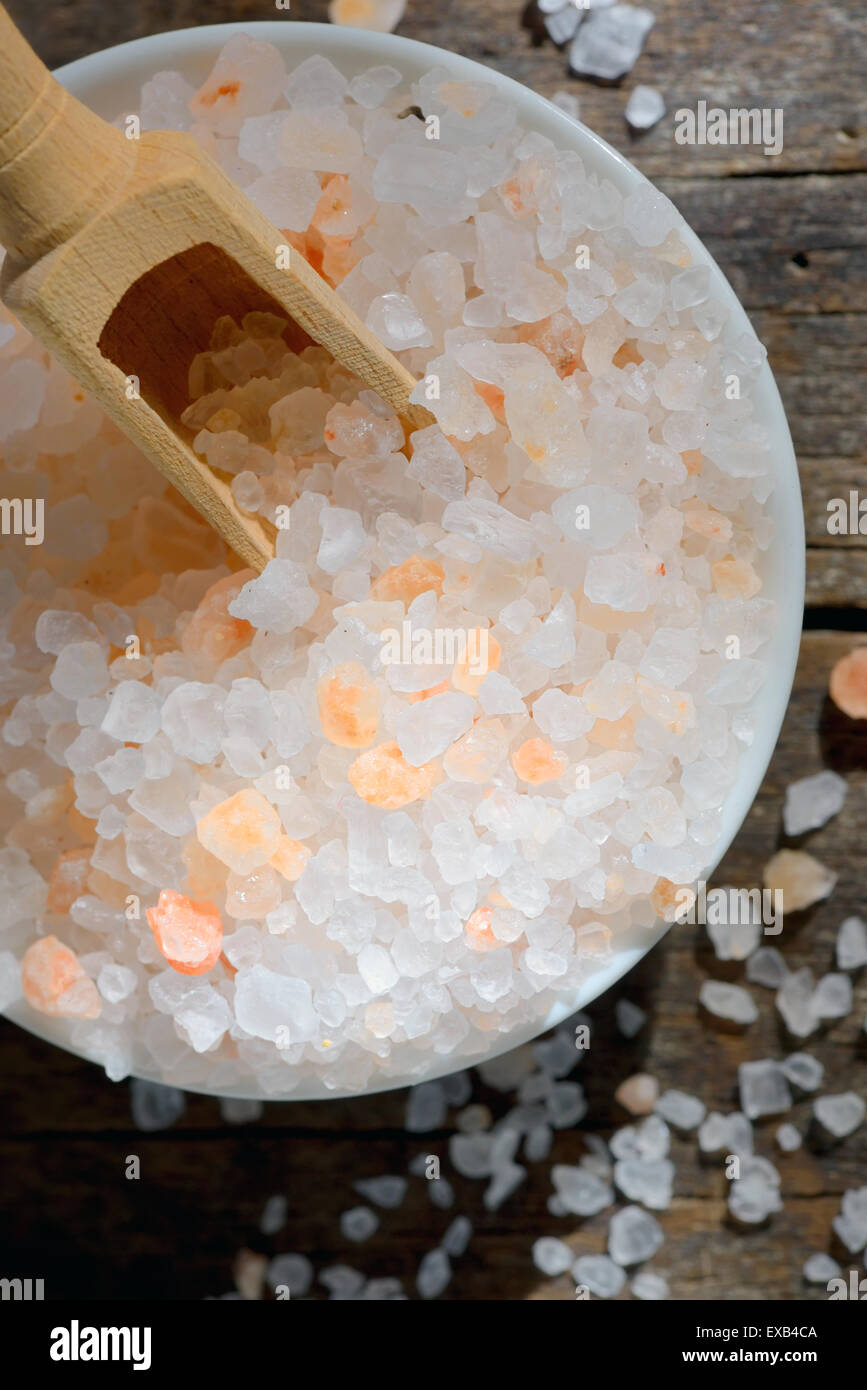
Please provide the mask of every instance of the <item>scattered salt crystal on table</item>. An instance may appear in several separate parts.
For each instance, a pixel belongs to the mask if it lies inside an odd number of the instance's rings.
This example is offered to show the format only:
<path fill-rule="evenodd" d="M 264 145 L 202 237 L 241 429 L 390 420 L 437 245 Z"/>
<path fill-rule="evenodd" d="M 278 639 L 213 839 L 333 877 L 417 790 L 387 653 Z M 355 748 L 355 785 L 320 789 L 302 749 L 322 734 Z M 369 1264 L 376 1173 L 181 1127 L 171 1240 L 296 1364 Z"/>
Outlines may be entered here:
<path fill-rule="evenodd" d="M 667 1123 L 683 1132 L 688 1132 L 697 1128 L 706 1116 L 706 1107 L 699 1098 L 674 1089 L 663 1092 L 656 1103 L 655 1110 Z"/>
<path fill-rule="evenodd" d="M 566 1243 L 559 1239 L 547 1236 L 538 1238 L 534 1243 L 532 1249 L 532 1257 L 534 1265 L 544 1274 L 552 1277 L 563 1273 L 571 1267 L 574 1259 L 574 1254 Z"/>
<path fill-rule="evenodd" d="M 625 1270 L 608 1255 L 599 1254 L 581 1256 L 575 1260 L 572 1266 L 572 1276 L 578 1286 L 585 1286 L 590 1293 L 600 1298 L 614 1298 L 624 1287 L 626 1280 Z"/>
<path fill-rule="evenodd" d="M 647 35 L 655 22 L 653 13 L 634 5 L 615 4 L 612 8 L 598 9 L 587 16 L 572 44 L 569 57 L 570 68 L 576 75 L 614 81 L 629 73 L 637 61 Z"/>
<path fill-rule="evenodd" d="M 776 1141 L 781 1150 L 785 1152 L 792 1152 L 801 1147 L 802 1141 L 801 1134 L 793 1124 L 786 1123 L 778 1127 L 775 1134 Z"/>
<path fill-rule="evenodd" d="M 803 1266 L 803 1278 L 808 1283 L 826 1286 L 831 1279 L 838 1277 L 841 1271 L 839 1263 L 827 1254 L 820 1251 L 809 1256 Z"/>
<path fill-rule="evenodd" d="M 664 1277 L 646 1269 L 633 1277 L 629 1284 L 630 1290 L 635 1297 L 643 1301 L 661 1301 L 669 1298 L 669 1286 Z"/>
<path fill-rule="evenodd" d="M 635 1037 L 645 1024 L 648 1016 L 645 1011 L 627 999 L 619 999 L 615 1006 L 615 1015 L 618 1028 L 622 1035 L 629 1039 Z"/>
<path fill-rule="evenodd" d="M 379 1225 L 379 1219 L 372 1209 L 364 1206 L 359 1206 L 341 1213 L 339 1222 L 341 1233 L 347 1239 L 360 1243 L 369 1239 L 377 1229 Z"/>
<path fill-rule="evenodd" d="M 862 1098 L 852 1091 L 818 1097 L 813 1104 L 813 1113 L 817 1121 L 830 1136 L 838 1139 L 847 1137 L 858 1129 L 863 1122 L 867 1106 Z"/>
<path fill-rule="evenodd" d="M 625 119 L 631 128 L 642 131 L 650 129 L 660 121 L 665 113 L 665 101 L 658 89 L 643 85 L 638 85 L 631 92 L 625 108 Z"/>
<path fill-rule="evenodd" d="M 288 1201 L 283 1195 L 274 1195 L 267 1200 L 260 1219 L 260 1229 L 263 1234 L 269 1235 L 276 1234 L 286 1223 L 288 1216 Z"/>
<path fill-rule="evenodd" d="M 738 1071 L 741 1105 L 744 1113 L 750 1120 L 765 1115 L 782 1113 L 791 1108 L 792 1100 L 787 1078 L 780 1064 L 768 1058 L 740 1064 Z"/>
<path fill-rule="evenodd" d="M 311 1287 L 313 1276 L 313 1267 L 306 1256 L 295 1253 L 282 1253 L 276 1255 L 269 1261 L 266 1272 L 266 1281 L 273 1291 L 280 1286 L 285 1286 L 293 1297 L 304 1297 Z"/>
<path fill-rule="evenodd" d="M 838 930 L 836 945 L 836 953 L 837 965 L 840 970 L 855 971 L 867 964 L 867 924 L 861 918 L 852 916 L 844 919 Z"/>
<path fill-rule="evenodd" d="M 760 947 L 748 957 L 746 968 L 747 981 L 775 990 L 782 985 L 788 973 L 788 968 L 779 950 L 775 947 Z"/>
<path fill-rule="evenodd" d="M 829 896 L 837 881 L 836 873 L 828 869 L 807 852 L 782 849 L 769 860 L 764 869 L 764 884 L 767 889 L 782 892 L 784 912 L 790 913 L 804 909 Z"/>
<path fill-rule="evenodd" d="M 853 719 L 867 718 L 867 646 L 856 648 L 836 663 L 830 676 L 830 696 L 839 709 Z"/>
<path fill-rule="evenodd" d="M 628 1078 L 620 1084 L 615 1092 L 615 1099 L 633 1115 L 648 1115 L 656 1106 L 659 1096 L 659 1085 L 656 1079 L 646 1074 L 639 1073 Z"/>
<path fill-rule="evenodd" d="M 787 976 L 776 995 L 776 1006 L 790 1034 L 794 1037 L 801 1038 L 810 1036 L 819 1026 L 820 1018 L 816 1008 L 816 995 L 814 977 L 809 968 L 804 968 Z"/>
<path fill-rule="evenodd" d="M 450 1223 L 443 1236 L 441 1247 L 448 1256 L 455 1258 L 459 1257 L 465 1253 L 473 1233 L 473 1227 L 469 1218 L 463 1215 L 459 1215 Z"/>
<path fill-rule="evenodd" d="M 833 1219 L 833 1229 L 847 1249 L 853 1253 L 861 1252 L 867 1245 L 867 1185 L 857 1189 L 848 1189 L 843 1193 L 840 1213 Z"/>
<path fill-rule="evenodd" d="M 788 784 L 783 811 L 784 828 L 787 835 L 796 836 L 820 827 L 840 811 L 845 803 L 848 787 L 844 779 L 830 769 Z"/>
<path fill-rule="evenodd" d="M 758 1019 L 758 1009 L 749 992 L 739 986 L 722 982 L 709 980 L 702 983 L 699 998 L 700 1002 L 707 1011 L 718 1018 L 730 1021 L 739 1025 L 747 1025 Z"/>
<path fill-rule="evenodd" d="M 390 32 L 395 29 L 405 13 L 407 0 L 329 0 L 328 17 L 331 23 L 382 32 Z"/>
<path fill-rule="evenodd" d="M 448 1254 L 442 1249 L 434 1249 L 425 1253 L 420 1262 L 416 1277 L 416 1287 L 421 1299 L 430 1299 L 438 1297 L 445 1289 L 451 1281 L 452 1275 L 451 1266 Z"/>
<path fill-rule="evenodd" d="M 643 1209 L 633 1205 L 620 1209 L 611 1219 L 608 1238 L 608 1250 L 612 1259 L 620 1266 L 628 1266 L 640 1263 L 652 1257 L 664 1242 L 664 1233 L 656 1219 Z"/>
<path fill-rule="evenodd" d="M 853 1006 L 853 984 L 847 975 L 832 972 L 824 976 L 818 983 L 812 999 L 812 1007 L 817 1017 L 821 1020 L 845 1018 L 851 1011 Z"/>
<path fill-rule="evenodd" d="M 795 1052 L 785 1058 L 780 1065 L 786 1079 L 799 1089 L 805 1092 L 815 1091 L 821 1085 L 824 1075 L 824 1067 L 818 1060 L 809 1054 L 801 1052 Z"/>
<path fill-rule="evenodd" d="M 728 1208 L 733 1218 L 743 1226 L 761 1225 L 772 1214 L 783 1209 L 780 1194 L 780 1175 L 770 1161 L 753 1155 L 741 1161 L 739 1176 L 732 1181 L 729 1189 Z"/>
<path fill-rule="evenodd" d="M 404 1198 L 407 1186 L 406 1180 L 398 1175 L 384 1175 L 368 1179 L 358 1179 L 352 1184 L 357 1192 L 382 1208 L 391 1210 L 400 1206 Z"/>

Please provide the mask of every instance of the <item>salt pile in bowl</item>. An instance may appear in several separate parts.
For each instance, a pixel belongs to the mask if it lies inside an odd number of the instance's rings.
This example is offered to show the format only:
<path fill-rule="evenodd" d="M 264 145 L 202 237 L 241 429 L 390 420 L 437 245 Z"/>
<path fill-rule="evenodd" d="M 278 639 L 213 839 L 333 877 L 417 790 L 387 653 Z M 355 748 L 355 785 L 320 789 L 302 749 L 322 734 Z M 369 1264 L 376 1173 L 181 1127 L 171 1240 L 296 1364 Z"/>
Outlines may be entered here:
<path fill-rule="evenodd" d="M 261 313 L 216 322 L 211 348 L 192 363 L 187 414 L 196 450 L 227 477 L 240 506 L 276 525 L 276 558 L 260 577 L 236 571 L 220 543 L 24 331 L 4 322 L 0 364 L 6 496 L 46 500 L 44 546 L 5 539 L 3 673 L 0 999 L 61 1020 L 62 1039 L 119 1077 L 136 1071 L 184 1086 L 289 1095 L 295 1087 L 358 1090 L 463 1064 L 532 1028 L 614 954 L 625 927 L 651 926 L 708 863 L 753 725 L 749 704 L 765 677 L 760 654 L 775 617 L 760 591 L 772 458 L 749 399 L 764 358 L 756 338 L 725 333 L 727 315 L 682 243 L 680 214 L 648 184 L 626 196 L 586 172 L 578 154 L 518 128 L 512 107 L 493 87 L 433 71 L 409 89 L 396 69 L 380 66 L 348 81 L 325 58 L 308 59 L 288 75 L 276 49 L 243 36 L 232 38 L 198 94 L 177 74 L 158 74 L 141 92 L 142 125 L 188 127 L 420 380 L 416 396 L 438 423 L 413 433 L 317 346 L 291 351 L 280 319 Z"/>

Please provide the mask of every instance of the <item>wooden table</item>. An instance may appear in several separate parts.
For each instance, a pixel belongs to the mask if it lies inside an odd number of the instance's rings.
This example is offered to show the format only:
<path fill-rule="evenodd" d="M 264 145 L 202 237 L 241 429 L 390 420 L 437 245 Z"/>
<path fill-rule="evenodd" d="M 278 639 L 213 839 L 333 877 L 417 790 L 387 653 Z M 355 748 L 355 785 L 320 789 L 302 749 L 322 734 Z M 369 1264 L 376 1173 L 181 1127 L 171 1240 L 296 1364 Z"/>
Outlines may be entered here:
<path fill-rule="evenodd" d="M 765 784 L 721 872 L 720 881 L 753 886 L 781 838 L 781 792 L 791 779 L 830 765 L 849 777 L 845 812 L 809 839 L 809 849 L 841 875 L 833 900 L 787 923 L 783 944 L 790 966 L 832 969 L 834 931 L 844 915 L 865 910 L 867 734 L 839 715 L 826 698 L 829 669 L 867 627 L 867 539 L 828 536 L 827 502 L 860 485 L 867 492 L 865 403 L 867 122 L 864 101 L 867 43 L 859 0 L 764 0 L 737 8 L 703 0 L 646 0 L 658 18 L 639 64 L 622 89 L 598 87 L 566 78 L 564 57 L 549 44 L 535 47 L 514 0 L 411 0 L 400 33 L 460 51 L 551 95 L 561 88 L 579 94 L 584 121 L 627 154 L 673 198 L 729 276 L 769 350 L 799 455 L 808 535 L 806 628 L 791 709 Z M 338 1214 L 353 1204 L 352 1179 L 401 1170 L 418 1151 L 446 1153 L 447 1132 L 413 1139 L 402 1132 L 403 1094 L 325 1104 L 269 1105 L 263 1120 L 243 1129 L 224 1126 L 215 1101 L 191 1096 L 185 1118 L 171 1131 L 147 1135 L 131 1129 L 126 1086 L 109 1084 L 100 1072 L 4 1023 L 0 1031 L 3 1052 L 2 1199 L 6 1273 L 46 1277 L 48 1296 L 196 1299 L 230 1289 L 232 1260 L 239 1248 L 303 1251 L 319 1264 L 345 1260 L 372 1275 L 399 1275 L 411 1290 L 419 1255 L 436 1243 L 452 1215 L 432 1208 L 421 1179 L 368 1245 L 354 1248 L 338 1234 Z M 842 1190 L 867 1181 L 867 1127 L 829 1152 L 775 1153 L 773 1122 L 761 1126 L 761 1146 L 782 1173 L 785 1208 L 766 1227 L 741 1236 L 727 1224 L 721 1165 L 698 1162 L 695 1141 L 676 1140 L 676 1199 L 662 1219 L 668 1241 L 652 1266 L 668 1274 L 675 1299 L 802 1299 L 826 1294 L 805 1289 L 799 1271 L 808 1252 L 827 1249 Z M 765 993 L 760 1021 L 739 1038 L 701 1023 L 695 997 L 706 975 L 726 977 L 700 929 L 679 928 L 628 978 L 623 993 L 649 1011 L 652 1023 L 629 1044 L 614 1029 L 612 995 L 593 1006 L 594 1042 L 583 1072 L 591 1105 L 585 1127 L 605 1133 L 623 1120 L 610 1099 L 615 1084 L 640 1068 L 722 1110 L 735 1108 L 737 1063 L 788 1051 Z M 607 1215 L 574 1225 L 547 1215 L 547 1165 L 536 1165 L 526 1186 L 496 1214 L 482 1213 L 480 1186 L 456 1177 L 457 1206 L 476 1221 L 476 1235 L 447 1296 L 466 1300 L 572 1298 L 569 1279 L 543 1280 L 529 1263 L 530 1244 L 541 1233 L 565 1235 L 578 1253 L 604 1249 Z M 50 66 L 159 29 L 244 19 L 323 20 L 326 0 L 293 0 L 290 14 L 254 0 L 46 0 L 38 7 L 10 0 L 10 10 Z M 704 98 L 710 105 L 785 108 L 785 147 L 776 160 L 753 148 L 683 147 L 674 143 L 672 112 Z M 860 981 L 856 1013 L 805 1045 L 826 1064 L 826 1090 L 867 1089 L 863 1024 L 867 982 Z M 670 115 L 642 140 L 629 139 L 622 120 L 626 93 L 638 81 L 660 87 Z M 292 1209 L 286 1233 L 267 1240 L 256 1233 L 264 1198 L 280 1191 Z M 584 1149 L 580 1129 L 557 1135 L 556 1160 L 575 1162 Z M 124 1180 L 125 1160 L 133 1152 L 143 1160 L 141 1181 Z M 810 1105 L 802 1101 L 793 1116 L 804 1121 Z"/>

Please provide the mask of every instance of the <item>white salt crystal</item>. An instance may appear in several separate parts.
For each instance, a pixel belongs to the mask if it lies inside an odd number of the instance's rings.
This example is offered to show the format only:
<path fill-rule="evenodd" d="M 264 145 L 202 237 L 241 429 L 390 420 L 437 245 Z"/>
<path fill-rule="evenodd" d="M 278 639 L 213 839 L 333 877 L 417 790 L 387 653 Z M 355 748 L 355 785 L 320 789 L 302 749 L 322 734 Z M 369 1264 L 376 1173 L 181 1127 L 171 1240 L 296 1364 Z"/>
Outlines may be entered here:
<path fill-rule="evenodd" d="M 262 1233 L 268 1235 L 276 1234 L 286 1223 L 288 1216 L 288 1200 L 283 1196 L 278 1194 L 268 1198 L 265 1204 L 259 1223 Z"/>
<path fill-rule="evenodd" d="M 664 1242 L 664 1234 L 658 1222 L 648 1212 L 637 1206 L 628 1206 L 618 1211 L 612 1218 L 609 1226 L 608 1247 L 612 1259 L 621 1266 L 628 1266 L 642 1262 L 652 1257 Z"/>
<path fill-rule="evenodd" d="M 160 707 L 158 698 L 151 688 L 136 680 L 125 680 L 114 689 L 107 712 L 100 726 L 102 731 L 123 742 L 145 743 L 154 737 L 160 729 Z"/>
<path fill-rule="evenodd" d="M 648 130 L 658 123 L 665 114 L 665 103 L 661 94 L 657 89 L 643 85 L 637 85 L 631 93 L 625 107 L 625 120 L 635 130 Z"/>
<path fill-rule="evenodd" d="M 803 1277 L 807 1283 L 827 1286 L 830 1280 L 840 1275 L 841 1270 L 839 1264 L 830 1256 L 823 1252 L 813 1254 L 808 1257 L 803 1266 Z"/>
<path fill-rule="evenodd" d="M 285 1039 L 284 1046 L 313 1039 L 318 1033 L 318 1019 L 312 1005 L 312 991 L 306 981 L 281 975 L 257 963 L 250 968 L 239 970 L 235 978 L 235 1013 L 239 1024 L 248 1034 L 274 1042 Z"/>
<path fill-rule="evenodd" d="M 806 1092 L 814 1091 L 821 1085 L 824 1074 L 824 1067 L 817 1059 L 806 1053 L 797 1052 L 789 1055 L 781 1064 L 781 1068 L 788 1081 L 793 1085 Z"/>
<path fill-rule="evenodd" d="M 572 1275 L 577 1284 L 587 1288 L 593 1294 L 601 1298 L 615 1297 L 625 1285 L 626 1277 L 625 1270 L 608 1255 L 581 1255 L 572 1266 Z"/>
<path fill-rule="evenodd" d="M 751 1119 L 770 1114 L 777 1114 L 788 1110 L 792 1104 L 792 1098 L 787 1079 L 781 1065 L 769 1058 L 740 1064 L 738 1070 L 741 1106 L 746 1116 Z"/>
<path fill-rule="evenodd" d="M 430 1299 L 438 1297 L 445 1289 L 451 1281 L 452 1273 L 449 1257 L 443 1249 L 434 1249 L 425 1253 L 419 1264 L 416 1277 L 416 1287 L 421 1299 Z"/>
<path fill-rule="evenodd" d="M 823 1096 L 813 1102 L 813 1112 L 818 1122 L 827 1133 L 835 1138 L 843 1138 L 853 1133 L 862 1124 L 867 1107 L 864 1100 L 853 1091 Z"/>
<path fill-rule="evenodd" d="M 259 576 L 245 584 L 238 595 L 229 605 L 229 612 L 235 617 L 245 619 L 254 626 L 278 633 L 287 633 L 302 625 L 312 616 L 318 605 L 318 599 L 308 582 L 306 573 L 300 565 L 288 560 L 276 558 L 269 562 Z"/>
<path fill-rule="evenodd" d="M 699 997 L 701 1005 L 715 1016 L 742 1025 L 748 1025 L 758 1019 L 758 1008 L 748 991 L 736 985 L 709 980 L 702 983 Z"/>
<path fill-rule="evenodd" d="M 825 770 L 790 784 L 787 788 L 783 812 L 784 829 L 787 835 L 796 836 L 820 827 L 840 811 L 844 805 L 848 789 L 846 781 L 833 771 Z"/>
<path fill-rule="evenodd" d="M 661 1276 L 650 1271 L 642 1271 L 630 1281 L 630 1290 L 635 1297 L 643 1301 L 661 1301 L 669 1298 L 669 1287 L 667 1281 Z"/>
<path fill-rule="evenodd" d="M 313 1268 L 309 1260 L 303 1255 L 295 1253 L 283 1253 L 274 1256 L 269 1262 L 266 1274 L 266 1281 L 272 1290 L 282 1287 L 287 1288 L 293 1297 L 304 1297 L 310 1289 L 313 1278 Z"/>
<path fill-rule="evenodd" d="M 398 719 L 395 732 L 402 754 L 411 765 L 420 766 L 439 756 L 471 727 L 476 711 L 476 702 L 471 696 L 455 691 L 445 691 L 409 707 Z"/>
<path fill-rule="evenodd" d="M 362 1243 L 371 1237 L 379 1226 L 379 1219 L 371 1208 L 359 1206 L 341 1213 L 339 1220 L 341 1234 L 347 1239 L 357 1243 Z"/>
<path fill-rule="evenodd" d="M 637 62 L 646 37 L 655 22 L 652 12 L 633 5 L 616 4 L 612 7 L 591 12 L 580 27 L 570 49 L 569 60 L 570 69 L 577 75 L 615 81 L 627 74 Z"/>
<path fill-rule="evenodd" d="M 867 963 L 867 923 L 855 916 L 844 919 L 838 931 L 836 945 L 837 966 L 841 970 L 858 970 Z"/>

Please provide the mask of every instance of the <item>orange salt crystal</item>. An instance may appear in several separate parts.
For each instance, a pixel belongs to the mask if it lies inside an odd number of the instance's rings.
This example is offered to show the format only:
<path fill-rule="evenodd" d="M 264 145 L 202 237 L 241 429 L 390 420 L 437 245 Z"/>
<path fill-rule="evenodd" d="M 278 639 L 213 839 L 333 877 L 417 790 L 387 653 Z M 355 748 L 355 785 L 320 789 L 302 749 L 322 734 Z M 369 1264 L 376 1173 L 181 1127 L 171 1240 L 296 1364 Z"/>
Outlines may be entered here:
<path fill-rule="evenodd" d="M 493 907 L 483 906 L 476 909 L 468 919 L 465 928 L 465 936 L 468 947 L 476 951 L 487 951 L 498 948 L 502 944 L 494 934 L 491 928 L 491 922 L 493 914 Z"/>
<path fill-rule="evenodd" d="M 324 737 L 337 746 L 345 748 L 361 748 L 370 746 L 377 733 L 379 704 L 377 688 L 364 668 L 358 663 L 350 662 L 337 667 L 320 678 L 317 684 L 317 702 Z"/>
<path fill-rule="evenodd" d="M 618 349 L 612 359 L 612 364 L 618 368 L 622 368 L 629 364 L 640 365 L 644 360 L 633 341 L 625 341 Z"/>
<path fill-rule="evenodd" d="M 353 239 L 347 238 L 324 237 L 325 246 L 321 261 L 321 273 L 334 288 L 345 278 L 361 258 L 354 246 Z"/>
<path fill-rule="evenodd" d="M 202 846 L 235 873 L 245 875 L 269 860 L 276 850 L 282 833 L 282 827 L 276 809 L 255 789 L 246 789 L 217 804 L 197 824 L 197 836 Z"/>
<path fill-rule="evenodd" d="M 695 533 L 709 539 L 716 539 L 727 541 L 731 538 L 733 528 L 730 520 L 711 507 L 697 506 L 684 509 L 683 514 L 686 527 Z"/>
<path fill-rule="evenodd" d="M 567 768 L 568 760 L 563 754 L 557 753 L 549 743 L 539 737 L 526 740 L 512 755 L 511 760 L 514 769 L 519 778 L 533 785 L 537 785 L 559 778 Z"/>
<path fill-rule="evenodd" d="M 510 908 L 511 904 L 498 890 L 492 890 L 488 896 L 488 901 L 495 907 Z"/>
<path fill-rule="evenodd" d="M 612 721 L 598 718 L 586 736 L 589 741 L 611 750 L 624 751 L 634 747 L 634 721 L 631 715 L 627 713 L 619 719 Z"/>
<path fill-rule="evenodd" d="M 832 670 L 829 693 L 832 699 L 839 709 L 853 719 L 867 718 L 867 647 L 858 647 L 837 662 Z"/>
<path fill-rule="evenodd" d="M 475 391 L 481 398 L 501 423 L 505 423 L 505 397 L 502 389 L 490 383 L 475 381 L 473 385 Z"/>
<path fill-rule="evenodd" d="M 521 325 L 518 330 L 518 338 L 539 348 L 551 362 L 561 379 L 570 375 L 583 366 L 582 351 L 585 337 L 580 327 L 570 314 L 559 311 L 535 324 Z"/>
<path fill-rule="evenodd" d="M 416 703 L 424 701 L 437 694 L 444 693 L 448 688 L 449 684 L 448 680 L 443 680 L 439 685 L 417 692 L 409 693 L 408 697 L 409 703 Z"/>
<path fill-rule="evenodd" d="M 353 202 L 350 182 L 345 174 L 335 174 L 326 178 L 322 193 L 314 211 L 310 225 L 318 230 L 323 237 L 348 240 L 354 235 L 356 228 L 352 221 L 352 206 Z"/>
<path fill-rule="evenodd" d="M 479 628 L 466 634 L 466 646 L 463 657 L 459 658 L 453 669 L 451 680 L 455 688 L 462 692 L 476 697 L 481 685 L 489 673 L 498 669 L 501 656 L 500 645 L 487 629 Z"/>
<path fill-rule="evenodd" d="M 687 886 L 676 884 L 665 878 L 658 878 L 650 895 L 651 906 L 664 921 L 671 923 L 684 918 L 695 901 L 696 897 L 694 890 Z"/>
<path fill-rule="evenodd" d="M 697 475 L 702 471 L 703 457 L 701 450 L 689 450 L 681 452 L 680 456 L 689 475 Z"/>
<path fill-rule="evenodd" d="M 156 907 L 146 909 L 146 916 L 160 951 L 170 966 L 179 973 L 196 976 L 204 974 L 213 968 L 220 956 L 222 947 L 222 921 L 218 908 L 211 902 L 193 900 L 173 890 L 161 890 Z"/>
<path fill-rule="evenodd" d="M 359 797 L 370 804 L 391 810 L 398 809 L 416 800 L 429 798 L 434 788 L 442 780 L 442 773 L 435 764 L 430 763 L 415 767 L 406 762 L 396 741 L 381 744 L 360 755 L 351 765 L 348 771 L 348 779 Z"/>
<path fill-rule="evenodd" d="M 733 599 L 737 598 L 748 599 L 753 597 L 761 590 L 761 581 L 756 571 L 749 562 L 728 555 L 711 565 L 711 572 L 715 591 L 724 599 Z"/>
<path fill-rule="evenodd" d="M 400 601 L 408 605 L 422 593 L 432 590 L 441 596 L 445 572 L 436 561 L 428 560 L 415 553 L 405 561 L 386 570 L 372 583 L 369 596 L 378 601 Z"/>
<path fill-rule="evenodd" d="M 196 897 L 215 897 L 224 891 L 227 872 L 226 866 L 204 849 L 197 839 L 189 839 L 185 845 L 181 857 L 187 869 L 187 882 L 192 895 Z"/>
<path fill-rule="evenodd" d="M 101 1001 L 94 983 L 86 973 L 73 951 L 52 935 L 38 939 L 29 946 L 22 959 L 21 980 L 25 1000 L 36 1010 L 47 1015 L 58 1017 L 95 1019 L 101 1012 Z"/>
<path fill-rule="evenodd" d="M 86 892 L 92 849 L 88 847 L 68 850 L 60 854 L 52 869 L 48 885 L 46 908 L 49 913 L 67 914 L 74 900 Z"/>
<path fill-rule="evenodd" d="M 285 878 L 291 882 L 298 881 L 312 855 L 312 851 L 304 844 L 285 835 L 281 835 L 277 849 L 268 862 Z"/>
<path fill-rule="evenodd" d="M 210 664 L 217 665 L 237 654 L 253 637 L 253 627 L 245 620 L 236 618 L 229 614 L 228 606 L 237 596 L 244 584 L 255 578 L 254 570 L 246 569 L 216 581 L 205 593 L 183 633 L 181 645 L 184 654 L 194 659 L 200 657 Z"/>

